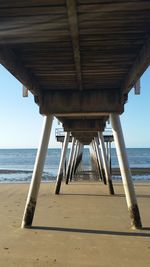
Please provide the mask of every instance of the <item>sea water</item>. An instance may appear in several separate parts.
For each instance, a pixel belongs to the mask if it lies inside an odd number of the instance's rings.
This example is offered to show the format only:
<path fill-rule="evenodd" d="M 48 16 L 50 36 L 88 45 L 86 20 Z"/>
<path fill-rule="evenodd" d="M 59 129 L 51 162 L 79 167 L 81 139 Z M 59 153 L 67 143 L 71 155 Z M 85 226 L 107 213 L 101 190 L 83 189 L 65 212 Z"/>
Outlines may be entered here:
<path fill-rule="evenodd" d="M 0 183 L 15 182 L 28 182 L 31 180 L 37 149 L 0 149 Z M 48 149 L 44 169 L 42 180 L 45 181 L 54 181 L 56 178 L 60 159 L 61 149 Z M 139 168 L 150 168 L 150 148 L 128 148 L 127 151 L 130 167 Z M 91 166 L 90 161 L 89 152 L 88 148 L 85 147 L 83 157 L 83 168 L 86 170 L 91 170 Z M 112 148 L 111 155 L 112 163 L 112 167 L 118 167 L 118 163 L 116 155 L 116 152 L 114 148 Z M 133 178 L 135 180 L 150 181 L 150 174 L 145 175 L 134 175 Z M 114 176 L 113 179 L 120 179 L 120 176 Z M 69 150 L 68 149 L 67 158 L 69 154 Z"/>

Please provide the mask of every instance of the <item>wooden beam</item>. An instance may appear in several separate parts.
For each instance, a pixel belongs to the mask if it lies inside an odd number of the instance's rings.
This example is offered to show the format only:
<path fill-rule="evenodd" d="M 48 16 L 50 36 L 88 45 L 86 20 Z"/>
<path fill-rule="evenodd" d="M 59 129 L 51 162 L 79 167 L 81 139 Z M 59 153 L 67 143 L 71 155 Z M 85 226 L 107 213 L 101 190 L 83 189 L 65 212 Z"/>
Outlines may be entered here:
<path fill-rule="evenodd" d="M 6 46 L 0 46 L 0 64 L 1 64 L 17 79 L 26 87 L 35 95 L 40 95 L 40 89 L 39 85 L 31 73 L 25 68 L 21 62 L 17 57 L 13 50 L 5 45 Z"/>
<path fill-rule="evenodd" d="M 85 139 L 85 140 L 89 138 L 95 138 L 93 137 L 97 136 L 97 131 L 93 132 L 94 131 L 88 132 L 83 132 L 85 131 L 81 132 L 76 132 L 72 131 L 71 133 L 73 137 L 78 138 L 76 139 L 80 138 Z"/>
<path fill-rule="evenodd" d="M 85 117 L 83 118 L 90 119 L 88 118 L 93 119 L 96 117 L 97 118 L 106 117 L 104 116 L 108 117 L 110 114 L 111 113 L 107 111 L 103 112 L 102 111 L 96 112 L 85 112 L 81 111 L 83 112 L 67 112 L 69 113 L 59 112 L 61 113 L 57 112 L 55 113 L 55 117 L 59 118 L 58 119 L 62 117 L 64 118 L 75 119 L 80 118 L 78 119 Z M 121 113 L 124 111 L 123 109 Z M 38 104 L 40 103 L 39 101 Z"/>
<path fill-rule="evenodd" d="M 150 4 L 149 1 L 118 1 L 118 4 L 117 1 L 93 1 L 94 2 L 99 2 L 97 3 L 92 3 L 92 1 L 90 1 L 89 0 L 89 4 L 84 4 L 80 6 L 80 12 L 84 13 L 88 13 L 88 12 L 92 15 L 96 13 L 102 12 L 100 13 L 103 14 L 103 12 L 114 12 L 118 11 L 119 12 L 124 11 L 124 12 L 128 11 L 129 12 L 134 11 L 138 12 L 137 11 L 147 10 L 150 8 Z M 91 11 L 92 9 L 92 13 Z M 101 2 L 103 3 L 100 3 Z"/>
<path fill-rule="evenodd" d="M 124 96 L 119 89 L 100 90 L 96 90 L 86 90 L 81 91 L 77 90 L 45 90 L 43 93 L 41 98 L 39 98 L 39 102 L 40 110 L 41 114 L 46 114 L 44 115 L 53 114 L 56 116 L 64 117 L 65 114 L 69 115 L 76 115 L 80 114 L 82 116 L 86 115 L 90 116 L 90 114 L 96 115 L 100 113 L 102 116 L 105 112 L 105 115 L 109 115 L 111 113 L 117 113 L 121 114 L 124 110 Z"/>
<path fill-rule="evenodd" d="M 76 70 L 77 80 L 78 87 L 81 91 L 83 88 L 82 81 L 81 64 L 80 53 L 79 36 L 78 26 L 77 11 L 76 0 L 66 0 L 68 16 L 69 25 L 71 37 L 73 50 L 74 56 L 75 66 Z"/>
<path fill-rule="evenodd" d="M 65 119 L 63 122 L 63 127 L 65 131 L 76 132 L 95 132 L 102 131 L 103 133 L 105 126 L 105 121 L 102 116 L 102 119 L 70 119 Z"/>
<path fill-rule="evenodd" d="M 136 83 L 140 78 L 144 72 L 150 64 L 150 37 L 149 37 L 140 51 L 129 72 L 127 76 L 122 85 L 122 88 L 123 92 L 128 93 L 130 90 Z"/>
<path fill-rule="evenodd" d="M 28 88 L 27 88 L 23 85 L 22 93 L 23 97 L 28 97 Z"/>

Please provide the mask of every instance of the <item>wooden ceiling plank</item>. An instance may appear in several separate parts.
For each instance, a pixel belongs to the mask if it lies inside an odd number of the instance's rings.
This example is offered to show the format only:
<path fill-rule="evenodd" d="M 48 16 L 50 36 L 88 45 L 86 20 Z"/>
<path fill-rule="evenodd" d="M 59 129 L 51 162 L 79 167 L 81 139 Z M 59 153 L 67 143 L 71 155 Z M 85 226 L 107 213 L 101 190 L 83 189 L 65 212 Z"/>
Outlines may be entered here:
<path fill-rule="evenodd" d="M 77 12 L 76 1 L 74 0 L 66 0 L 68 16 L 69 25 L 72 42 L 74 57 L 76 71 L 77 77 L 77 81 L 79 89 L 81 90 L 83 89 L 82 82 L 81 64 L 80 51 L 79 38 L 78 23 Z"/>
<path fill-rule="evenodd" d="M 81 5 L 80 4 L 79 12 L 82 13 L 88 13 L 88 11 L 91 15 L 93 13 L 97 13 L 101 12 L 101 14 L 104 12 L 108 13 L 111 12 L 116 12 L 127 11 L 131 12 L 131 11 L 135 12 L 139 11 L 146 10 L 150 9 L 150 2 L 148 1 L 143 1 L 137 2 L 136 0 L 136 4 L 135 6 L 135 2 L 127 1 L 129 2 L 121 2 L 121 4 L 119 0 L 117 4 L 116 1 L 112 1 L 112 3 L 104 3 L 104 0 L 103 3 L 91 4 L 91 1 L 89 4 Z"/>

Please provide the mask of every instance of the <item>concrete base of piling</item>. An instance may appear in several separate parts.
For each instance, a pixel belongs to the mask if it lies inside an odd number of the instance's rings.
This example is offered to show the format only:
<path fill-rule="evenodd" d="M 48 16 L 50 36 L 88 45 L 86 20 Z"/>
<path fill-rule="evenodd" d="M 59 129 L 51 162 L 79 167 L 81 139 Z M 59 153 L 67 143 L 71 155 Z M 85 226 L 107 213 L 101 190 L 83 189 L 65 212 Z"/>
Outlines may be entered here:
<path fill-rule="evenodd" d="M 23 221 L 22 222 L 21 228 L 29 228 L 31 227 L 34 216 L 34 214 L 36 206 L 36 201 L 31 198 L 30 201 L 30 202 L 27 207 L 25 216 Z"/>
<path fill-rule="evenodd" d="M 113 185 L 112 180 L 110 180 L 108 181 L 109 185 L 108 183 L 109 191 L 109 192 L 112 196 L 113 195 L 115 194 Z"/>
<path fill-rule="evenodd" d="M 55 187 L 55 194 L 59 194 L 60 192 L 61 185 L 63 177 L 63 173 L 61 172 L 58 177 L 58 180 Z"/>
<path fill-rule="evenodd" d="M 124 194 L 123 188 L 121 183 L 114 183 L 115 192 L 115 196 L 108 195 L 108 188 L 104 185 L 97 182 L 79 182 L 73 182 L 67 186 L 62 183 L 61 192 L 58 198 L 54 193 L 55 185 L 50 183 L 42 183 L 41 185 L 32 229 L 20 229 L 21 221 L 29 185 L 27 184 L 0 184 L 0 212 L 1 216 L 0 225 L 0 266 L 6 267 L 19 266 L 25 267 L 28 266 L 39 266 L 46 267 L 50 266 L 73 267 L 94 267 L 101 266 L 114 267 L 119 266 L 124 267 L 128 266 L 137 267 L 149 267 L 150 257 L 150 245 L 149 241 L 150 235 L 150 214 L 149 210 L 150 204 L 150 199 L 149 195 L 150 189 L 150 184 L 144 184 L 138 183 L 135 187 L 143 225 L 143 230 L 132 230 L 130 227 L 130 219 Z"/>
<path fill-rule="evenodd" d="M 131 225 L 132 229 L 142 229 L 142 225 L 140 216 L 139 209 L 137 204 L 134 204 L 133 206 L 129 208 L 129 212 L 131 220 Z"/>

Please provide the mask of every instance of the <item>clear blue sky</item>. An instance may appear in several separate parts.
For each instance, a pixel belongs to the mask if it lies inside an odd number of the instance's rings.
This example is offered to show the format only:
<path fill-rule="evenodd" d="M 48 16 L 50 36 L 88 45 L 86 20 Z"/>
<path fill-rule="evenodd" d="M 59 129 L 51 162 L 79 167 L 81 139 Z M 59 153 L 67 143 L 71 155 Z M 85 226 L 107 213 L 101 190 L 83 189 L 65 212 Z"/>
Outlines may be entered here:
<path fill-rule="evenodd" d="M 37 148 L 41 131 L 42 124 L 43 118 L 39 113 L 38 106 L 34 102 L 34 98 L 30 92 L 28 98 L 22 98 L 22 85 L 6 70 L 0 65 L 0 133 L 0 148 Z M 150 111 L 150 87 L 149 83 L 150 79 L 150 67 L 144 74 L 141 80 L 141 95 L 139 96 L 134 95 L 134 90 L 131 91 L 128 98 L 128 102 L 125 106 L 125 111 L 121 118 L 123 130 L 124 131 L 125 141 L 127 147 L 150 147 L 150 117 L 149 119 Z M 55 139 L 55 128 L 59 126 L 56 119 L 54 120 L 51 138 L 50 139 L 49 147 L 61 147 L 57 143 Z"/>

